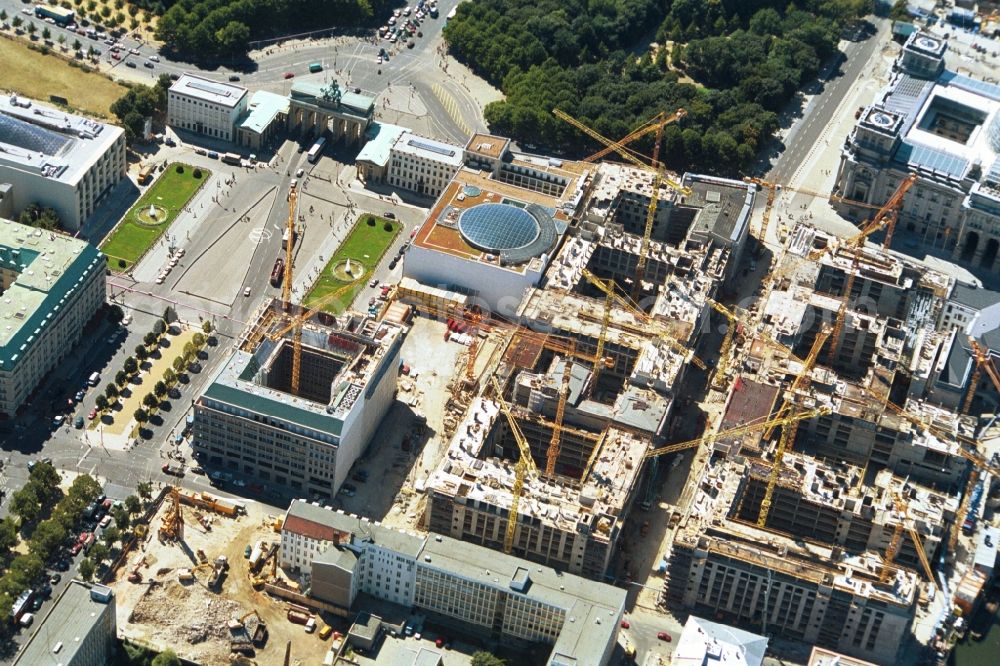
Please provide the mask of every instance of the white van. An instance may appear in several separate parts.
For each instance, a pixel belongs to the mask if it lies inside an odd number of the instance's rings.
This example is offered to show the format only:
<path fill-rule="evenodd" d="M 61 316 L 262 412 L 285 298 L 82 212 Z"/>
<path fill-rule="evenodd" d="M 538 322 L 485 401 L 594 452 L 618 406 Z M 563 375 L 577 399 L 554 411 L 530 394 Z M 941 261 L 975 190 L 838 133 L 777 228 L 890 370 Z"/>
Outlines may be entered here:
<path fill-rule="evenodd" d="M 93 387 L 95 387 L 99 384 L 100 378 L 100 374 L 97 372 L 93 372 L 88 379 L 88 384 Z"/>

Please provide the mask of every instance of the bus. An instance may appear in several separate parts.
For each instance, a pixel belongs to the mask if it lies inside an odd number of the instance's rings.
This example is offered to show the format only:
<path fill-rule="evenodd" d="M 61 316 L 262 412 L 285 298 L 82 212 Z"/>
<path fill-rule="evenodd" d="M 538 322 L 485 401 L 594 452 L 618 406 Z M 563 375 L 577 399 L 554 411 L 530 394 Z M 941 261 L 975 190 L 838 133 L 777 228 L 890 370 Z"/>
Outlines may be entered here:
<path fill-rule="evenodd" d="M 314 144 L 309 151 L 307 157 L 308 163 L 315 163 L 321 154 L 325 145 L 326 139 L 325 137 L 320 137 Z"/>
<path fill-rule="evenodd" d="M 317 62 L 309 64 L 308 68 L 310 73 L 317 73 L 323 71 L 323 67 L 321 63 Z"/>
<path fill-rule="evenodd" d="M 221 161 L 224 163 L 239 166 L 242 164 L 242 158 L 239 154 L 235 153 L 228 152 L 221 156 Z"/>
<path fill-rule="evenodd" d="M 42 19 L 51 18 L 59 25 L 64 26 L 72 22 L 74 18 L 74 14 L 73 10 L 68 9 L 56 6 L 36 5 L 34 9 L 35 16 Z"/>

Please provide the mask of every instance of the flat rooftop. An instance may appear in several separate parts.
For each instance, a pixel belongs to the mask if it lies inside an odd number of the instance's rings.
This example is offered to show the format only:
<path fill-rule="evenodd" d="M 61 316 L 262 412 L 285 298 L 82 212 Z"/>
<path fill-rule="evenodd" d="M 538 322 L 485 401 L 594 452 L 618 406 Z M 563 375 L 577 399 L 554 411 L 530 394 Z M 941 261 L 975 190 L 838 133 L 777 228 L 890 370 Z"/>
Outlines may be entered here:
<path fill-rule="evenodd" d="M 311 519 L 323 521 L 333 532 L 349 535 L 350 540 L 368 540 L 414 558 L 421 567 L 438 569 L 489 588 L 500 589 L 564 611 L 567 619 L 553 647 L 553 653 L 572 656 L 582 665 L 590 655 L 602 653 L 609 640 L 618 630 L 618 619 L 623 611 L 626 595 L 625 590 L 556 570 L 487 548 L 441 535 L 416 535 L 385 527 L 367 518 L 294 500 L 288 511 L 289 516 L 309 512 Z"/>
<path fill-rule="evenodd" d="M 0 97 L 0 170 L 6 167 L 75 186 L 89 169 L 125 132 L 122 128 L 41 104 L 27 98 L 10 95 Z"/>
<path fill-rule="evenodd" d="M 217 81 L 191 73 L 184 73 L 170 86 L 170 92 L 201 100 L 216 105 L 235 108 L 247 93 L 247 88 L 227 82 Z"/>
<path fill-rule="evenodd" d="M 0 294 L 0 370 L 11 371 L 34 339 L 56 320 L 62 308 L 67 307 L 85 279 L 96 270 L 104 272 L 104 257 L 97 249 L 86 242 L 63 234 L 45 231 L 0 218 L 0 268 L 18 274 L 12 284 Z"/>
<path fill-rule="evenodd" d="M 261 135 L 272 123 L 278 114 L 288 114 L 289 102 L 287 97 L 267 91 L 255 91 L 248 104 L 247 113 L 240 121 L 240 128 Z"/>
<path fill-rule="evenodd" d="M 466 151 L 494 159 L 499 159 L 504 155 L 510 143 L 510 139 L 483 133 L 474 133 L 466 145 Z"/>
<path fill-rule="evenodd" d="M 302 326 L 303 364 L 314 362 L 329 365 L 330 369 L 321 381 L 330 388 L 322 391 L 323 399 L 307 397 L 305 389 L 297 396 L 283 389 L 282 379 L 289 356 L 292 331 L 286 331 L 279 340 L 271 340 L 267 337 L 286 327 L 279 302 L 275 300 L 261 307 L 255 320 L 247 329 L 237 349 L 212 379 L 199 401 L 206 399 L 281 419 L 328 435 L 339 436 L 345 419 L 356 403 L 370 380 L 383 370 L 381 363 L 402 342 L 403 330 L 396 324 L 366 319 L 356 332 L 350 332 L 334 324 L 327 326 L 313 319 Z"/>
<path fill-rule="evenodd" d="M 397 152 L 449 165 L 457 168 L 462 165 L 463 161 L 462 147 L 418 135 L 407 131 L 398 137 L 393 147 Z"/>
<path fill-rule="evenodd" d="M 115 623 L 114 610 L 108 608 L 110 601 L 101 601 L 101 597 L 113 599 L 113 591 L 106 586 L 85 583 L 73 579 L 53 603 L 47 605 L 48 611 L 43 618 L 37 618 L 35 630 L 14 660 L 16 666 L 35 666 L 43 664 L 67 664 L 75 659 L 84 639 L 94 630 L 101 631 L 96 625 L 102 621 L 101 616 L 110 611 L 112 627 Z M 89 661 L 85 656 L 81 655 L 81 661 Z M 91 650 L 98 647 L 90 643 Z"/>
<path fill-rule="evenodd" d="M 438 199 L 413 241 L 415 246 L 522 273 L 544 254 L 555 248 L 569 224 L 568 216 L 558 208 L 559 201 L 555 198 L 490 179 L 466 168 L 460 168 Z"/>
<path fill-rule="evenodd" d="M 362 162 L 368 162 L 384 168 L 389 162 L 391 150 L 399 138 L 409 130 L 400 126 L 387 123 L 372 122 L 366 133 L 367 140 L 357 156 L 355 161 Z"/>

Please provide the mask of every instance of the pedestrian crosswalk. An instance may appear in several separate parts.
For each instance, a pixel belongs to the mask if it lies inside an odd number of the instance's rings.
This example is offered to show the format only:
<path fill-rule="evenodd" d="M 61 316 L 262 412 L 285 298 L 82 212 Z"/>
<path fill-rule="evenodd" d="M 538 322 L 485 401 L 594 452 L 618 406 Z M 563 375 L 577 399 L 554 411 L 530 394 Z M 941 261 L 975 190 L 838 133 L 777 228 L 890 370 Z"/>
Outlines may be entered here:
<path fill-rule="evenodd" d="M 439 84 L 435 83 L 432 87 L 433 92 L 435 96 L 460 130 L 467 134 L 471 135 L 473 131 L 466 122 L 462 116 L 458 106 L 457 102 L 451 94 Z"/>

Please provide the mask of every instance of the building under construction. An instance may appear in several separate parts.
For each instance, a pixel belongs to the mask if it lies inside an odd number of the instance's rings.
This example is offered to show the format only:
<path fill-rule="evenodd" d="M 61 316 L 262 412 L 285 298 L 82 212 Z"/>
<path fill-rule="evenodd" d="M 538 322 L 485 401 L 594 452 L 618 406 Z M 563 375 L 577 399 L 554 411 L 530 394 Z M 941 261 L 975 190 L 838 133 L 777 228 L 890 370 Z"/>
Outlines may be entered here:
<path fill-rule="evenodd" d="M 527 290 L 514 316 L 519 326 L 493 329 L 505 339 L 496 363 L 484 370 L 499 378 L 500 396 L 492 386 L 475 398 L 458 425 L 444 461 L 427 482 L 430 530 L 496 548 L 580 575 L 598 577 L 607 572 L 624 523 L 635 501 L 645 501 L 651 488 L 645 454 L 665 441 L 671 427 L 676 389 L 691 362 L 698 362 L 692 352 L 713 311 L 706 301 L 717 294 L 744 240 L 754 191 L 742 182 L 683 179 L 692 186 L 687 203 L 672 195 L 663 213 L 682 233 L 655 227 L 647 246 L 645 272 L 639 273 L 642 228 L 626 220 L 622 207 L 634 195 L 614 194 L 624 187 L 638 197 L 643 183 L 652 186 L 651 174 L 602 163 L 597 170 L 586 213 L 572 229 L 549 266 L 542 287 Z M 519 436 L 523 439 L 537 473 L 526 473 L 518 504 L 513 499 L 518 481 Z M 641 305 L 625 295 L 642 274 Z M 507 533 L 512 503 L 518 514 L 513 537 Z M 501 399 L 510 412 L 509 419 L 500 405 Z"/>
<path fill-rule="evenodd" d="M 772 634 L 833 649 L 879 663 L 895 663 L 896 653 L 910 629 L 919 596 L 917 574 L 905 568 L 892 568 L 883 581 L 883 559 L 870 551 L 855 553 L 842 546 L 832 546 L 811 538 L 795 537 L 730 518 L 746 470 L 728 463 L 711 468 L 701 481 L 689 513 L 682 519 L 672 545 L 665 590 L 668 603 L 767 635 Z M 771 512 L 783 513 L 791 508 L 790 496 L 778 493 Z"/>
<path fill-rule="evenodd" d="M 714 458 L 698 480 L 694 500 L 683 514 L 669 554 L 665 601 L 698 613 L 708 613 L 751 630 L 777 633 L 877 663 L 893 663 L 917 613 L 936 596 L 940 562 L 953 558 L 958 530 L 967 514 L 970 471 L 986 465 L 977 440 L 977 420 L 930 401 L 943 344 L 955 337 L 955 330 L 941 327 L 956 279 L 929 266 L 863 242 L 875 227 L 869 225 L 854 239 L 838 239 L 804 225 L 791 230 L 784 256 L 768 277 L 759 320 L 747 321 L 732 364 L 737 374 L 721 420 L 720 431 L 780 415 L 809 415 L 770 429 L 761 428 L 713 441 Z"/>
<path fill-rule="evenodd" d="M 404 330 L 396 324 L 350 313 L 336 320 L 323 316 L 326 322 L 289 320 L 277 300 L 265 305 L 244 334 L 231 358 L 223 365 L 195 404 L 194 450 L 203 453 L 206 466 L 223 474 L 239 476 L 279 492 L 331 500 L 393 402 Z"/>

